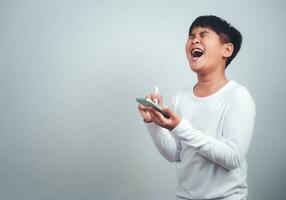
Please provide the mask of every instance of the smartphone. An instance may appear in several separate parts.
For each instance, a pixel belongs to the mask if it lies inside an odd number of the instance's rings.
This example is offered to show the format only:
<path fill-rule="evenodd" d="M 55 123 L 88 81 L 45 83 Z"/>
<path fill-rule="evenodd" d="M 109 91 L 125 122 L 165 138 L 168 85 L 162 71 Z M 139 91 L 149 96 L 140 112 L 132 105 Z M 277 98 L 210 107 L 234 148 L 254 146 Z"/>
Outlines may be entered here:
<path fill-rule="evenodd" d="M 136 98 L 136 101 L 141 104 L 147 107 L 152 107 L 161 113 L 165 118 L 169 118 L 169 115 L 165 112 L 163 110 L 159 105 L 155 104 L 152 100 L 145 98 Z"/>

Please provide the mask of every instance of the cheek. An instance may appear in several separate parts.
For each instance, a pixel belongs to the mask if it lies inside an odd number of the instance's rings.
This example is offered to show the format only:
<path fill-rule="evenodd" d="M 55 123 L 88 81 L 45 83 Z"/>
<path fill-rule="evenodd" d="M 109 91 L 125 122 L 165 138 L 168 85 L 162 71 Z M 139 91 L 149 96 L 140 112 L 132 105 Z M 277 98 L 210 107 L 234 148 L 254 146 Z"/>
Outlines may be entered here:
<path fill-rule="evenodd" d="M 186 45 L 185 46 L 185 51 L 187 52 L 189 50 L 191 43 L 192 42 L 187 41 Z"/>
<path fill-rule="evenodd" d="M 189 42 L 187 42 L 185 46 L 185 52 L 187 55 L 187 57 L 190 53 L 190 47 L 191 43 Z"/>
<path fill-rule="evenodd" d="M 207 48 L 207 52 L 206 52 L 209 57 L 216 58 L 221 58 L 222 56 L 222 50 L 221 45 L 213 44 L 214 45 L 209 45 Z"/>

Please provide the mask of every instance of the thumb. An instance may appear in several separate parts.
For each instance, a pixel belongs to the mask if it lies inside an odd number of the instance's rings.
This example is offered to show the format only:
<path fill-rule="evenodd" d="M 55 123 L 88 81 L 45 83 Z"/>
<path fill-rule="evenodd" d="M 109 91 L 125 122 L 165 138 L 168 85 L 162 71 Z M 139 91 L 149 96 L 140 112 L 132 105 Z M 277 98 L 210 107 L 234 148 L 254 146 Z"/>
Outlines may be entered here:
<path fill-rule="evenodd" d="M 175 114 L 169 107 L 165 106 L 164 108 L 163 106 L 163 111 L 167 113 L 165 114 L 167 114 L 171 117 L 173 117 Z"/>

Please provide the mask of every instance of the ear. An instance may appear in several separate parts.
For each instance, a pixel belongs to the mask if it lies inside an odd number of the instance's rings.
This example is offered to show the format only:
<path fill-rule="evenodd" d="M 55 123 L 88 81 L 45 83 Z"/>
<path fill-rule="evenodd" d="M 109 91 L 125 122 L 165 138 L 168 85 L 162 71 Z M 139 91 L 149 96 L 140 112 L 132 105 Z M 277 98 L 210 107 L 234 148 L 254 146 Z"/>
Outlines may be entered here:
<path fill-rule="evenodd" d="M 223 44 L 223 49 L 222 56 L 225 58 L 227 58 L 231 56 L 233 52 L 234 48 L 233 44 L 231 43 L 225 43 L 227 44 Z"/>

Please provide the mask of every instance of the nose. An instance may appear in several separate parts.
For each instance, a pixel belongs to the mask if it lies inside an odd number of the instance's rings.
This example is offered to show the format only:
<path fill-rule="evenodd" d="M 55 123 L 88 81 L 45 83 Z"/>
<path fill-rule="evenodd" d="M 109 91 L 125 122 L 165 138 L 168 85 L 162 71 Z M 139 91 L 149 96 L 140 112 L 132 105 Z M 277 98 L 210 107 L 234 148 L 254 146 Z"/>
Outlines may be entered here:
<path fill-rule="evenodd" d="M 200 44 L 200 41 L 198 37 L 194 37 L 196 38 L 193 38 L 192 43 L 193 44 Z"/>

